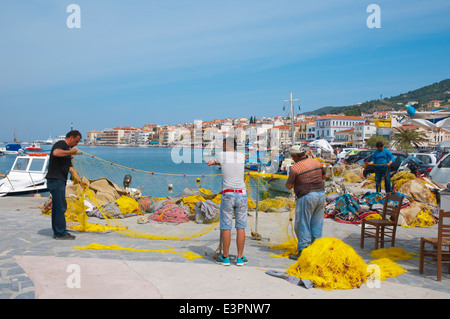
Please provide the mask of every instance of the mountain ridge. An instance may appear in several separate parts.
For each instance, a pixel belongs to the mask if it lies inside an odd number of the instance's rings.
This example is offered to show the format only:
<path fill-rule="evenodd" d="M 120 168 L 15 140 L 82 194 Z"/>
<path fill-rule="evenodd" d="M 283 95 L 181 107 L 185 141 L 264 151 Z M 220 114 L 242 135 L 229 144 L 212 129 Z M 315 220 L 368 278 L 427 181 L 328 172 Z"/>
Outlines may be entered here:
<path fill-rule="evenodd" d="M 450 95 L 450 79 L 446 79 L 441 81 L 404 93 L 388 98 L 368 101 L 354 105 L 342 106 L 325 106 L 313 111 L 302 113 L 305 115 L 315 115 L 338 114 L 343 113 L 347 115 L 361 115 L 361 112 L 368 113 L 372 113 L 375 111 L 388 111 L 404 109 L 407 103 L 413 101 L 418 102 L 413 106 L 417 109 L 427 109 L 427 103 L 432 100 L 442 100 L 444 105 L 449 103 Z"/>

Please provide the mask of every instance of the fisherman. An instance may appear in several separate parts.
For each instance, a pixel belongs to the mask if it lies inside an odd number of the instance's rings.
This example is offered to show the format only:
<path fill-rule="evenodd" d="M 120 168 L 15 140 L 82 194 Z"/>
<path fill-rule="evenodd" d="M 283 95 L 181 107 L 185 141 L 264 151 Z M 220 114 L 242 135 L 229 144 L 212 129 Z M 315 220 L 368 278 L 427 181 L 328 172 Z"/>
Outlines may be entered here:
<path fill-rule="evenodd" d="M 314 240 L 322 237 L 322 232 L 324 216 L 324 212 L 325 196 L 323 180 L 327 177 L 325 169 L 321 163 L 313 158 L 309 158 L 302 147 L 295 145 L 290 150 L 290 154 L 295 163 L 290 169 L 289 176 L 285 187 L 290 190 L 293 188 L 296 196 L 296 205 L 294 229 L 298 239 L 297 254 L 291 254 L 288 258 L 297 260 L 301 254 L 302 250 L 314 242 Z"/>
<path fill-rule="evenodd" d="M 376 149 L 373 154 L 371 162 L 368 163 L 368 165 L 375 165 L 374 169 L 375 171 L 375 177 L 376 191 L 381 193 L 381 184 L 384 178 L 385 184 L 385 190 L 387 194 L 391 192 L 390 167 L 395 159 L 391 152 L 388 149 L 384 148 L 383 144 L 380 140 L 376 144 Z"/>
<path fill-rule="evenodd" d="M 220 225 L 223 253 L 215 262 L 226 266 L 230 265 L 229 250 L 231 239 L 231 234 L 233 215 L 235 215 L 235 226 L 237 234 L 236 242 L 237 248 L 237 254 L 236 265 L 241 266 L 249 262 L 243 254 L 245 242 L 245 231 L 247 224 L 247 217 L 248 213 L 247 202 L 247 194 L 244 179 L 245 158 L 244 154 L 236 152 L 237 144 L 236 138 L 230 137 L 223 139 L 223 152 L 218 154 L 217 159 L 211 159 L 206 162 L 207 166 L 214 165 L 220 165 L 222 173 L 222 192 L 220 208 Z"/>
<path fill-rule="evenodd" d="M 64 240 L 71 240 L 75 239 L 75 236 L 67 232 L 66 225 L 65 213 L 67 209 L 67 205 L 65 193 L 67 178 L 70 171 L 71 176 L 84 187 L 85 185 L 73 167 L 71 159 L 78 151 L 78 149 L 74 147 L 78 144 L 82 137 L 81 133 L 75 129 L 66 134 L 65 139 L 57 142 L 53 145 L 50 153 L 50 157 L 47 175 L 46 176 L 48 188 L 52 197 L 52 211 L 51 220 L 53 232 L 53 238 Z"/>

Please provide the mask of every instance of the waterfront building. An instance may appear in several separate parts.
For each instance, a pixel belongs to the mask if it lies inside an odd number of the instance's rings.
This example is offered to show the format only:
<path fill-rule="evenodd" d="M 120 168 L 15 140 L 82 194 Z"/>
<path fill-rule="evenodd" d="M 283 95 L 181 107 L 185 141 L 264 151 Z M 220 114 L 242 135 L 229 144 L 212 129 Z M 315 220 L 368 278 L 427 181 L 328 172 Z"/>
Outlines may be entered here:
<path fill-rule="evenodd" d="M 87 144 L 95 144 L 100 138 L 100 136 L 101 132 L 97 130 L 91 130 L 86 133 L 86 137 L 85 142 Z"/>
<path fill-rule="evenodd" d="M 331 143 L 333 143 L 335 139 L 335 133 L 343 130 L 347 130 L 353 128 L 358 124 L 364 124 L 366 120 L 361 117 L 357 116 L 350 116 L 330 115 L 322 116 L 316 119 L 315 124 L 315 139 L 324 139 Z"/>

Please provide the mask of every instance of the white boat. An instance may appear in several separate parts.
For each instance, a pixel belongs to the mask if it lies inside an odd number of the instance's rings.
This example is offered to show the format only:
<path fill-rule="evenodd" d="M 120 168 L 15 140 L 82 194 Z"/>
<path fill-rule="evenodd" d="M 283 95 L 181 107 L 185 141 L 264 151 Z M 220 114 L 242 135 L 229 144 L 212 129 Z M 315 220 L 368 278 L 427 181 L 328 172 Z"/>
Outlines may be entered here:
<path fill-rule="evenodd" d="M 35 154 L 22 155 L 18 155 L 15 160 L 11 169 L 7 175 L 2 175 L 5 177 L 0 180 L 0 197 L 8 195 L 19 195 L 43 192 L 48 190 L 45 177 L 47 173 L 49 158 L 48 154 L 33 153 Z"/>

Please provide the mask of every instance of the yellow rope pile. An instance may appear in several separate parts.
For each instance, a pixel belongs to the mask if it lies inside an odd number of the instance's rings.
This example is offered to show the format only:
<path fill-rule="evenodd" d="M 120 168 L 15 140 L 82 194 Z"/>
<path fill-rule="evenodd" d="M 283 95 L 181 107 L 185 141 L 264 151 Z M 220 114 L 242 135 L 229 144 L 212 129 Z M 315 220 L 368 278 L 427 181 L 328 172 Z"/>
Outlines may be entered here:
<path fill-rule="evenodd" d="M 325 237 L 316 240 L 309 246 L 303 250 L 297 262 L 290 266 L 287 271 L 287 274 L 295 276 L 299 278 L 311 280 L 317 287 L 326 290 L 359 288 L 366 280 L 368 276 L 367 271 L 368 266 L 361 257 L 357 254 L 353 248 L 336 238 L 329 237 Z"/>
<path fill-rule="evenodd" d="M 314 241 L 312 244 L 303 250 L 298 260 L 287 269 L 286 273 L 302 279 L 307 279 L 312 281 L 316 287 L 326 290 L 341 289 L 349 289 L 358 288 L 369 279 L 371 275 L 375 273 L 374 267 L 369 267 L 353 248 L 336 238 L 328 237 L 324 237 Z M 390 247 L 392 248 L 374 250 L 369 254 L 375 259 L 370 261 L 371 264 L 379 266 L 379 280 L 385 280 L 386 278 L 398 276 L 407 271 L 397 264 L 394 260 L 404 260 L 412 258 L 413 254 L 405 252 L 402 248 Z M 282 250 L 282 245 L 278 247 Z"/>

